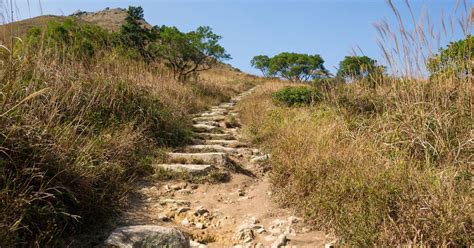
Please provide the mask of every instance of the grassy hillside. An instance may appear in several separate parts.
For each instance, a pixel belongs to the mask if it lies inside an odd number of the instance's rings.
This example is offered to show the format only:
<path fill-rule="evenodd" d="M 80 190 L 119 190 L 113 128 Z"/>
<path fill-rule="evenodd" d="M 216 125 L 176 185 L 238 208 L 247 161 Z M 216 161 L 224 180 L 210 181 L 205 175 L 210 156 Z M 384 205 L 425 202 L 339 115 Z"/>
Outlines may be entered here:
<path fill-rule="evenodd" d="M 119 31 L 127 16 L 127 10 L 118 8 L 116 9 L 107 9 L 95 12 L 77 12 L 71 15 L 71 16 L 82 22 L 96 25 L 110 31 Z M 52 21 L 62 22 L 68 18 L 67 16 L 45 15 L 14 22 L 13 24 L 0 25 L 0 40 L 2 44 L 10 44 L 11 32 L 13 26 L 13 37 L 22 37 L 29 30 L 34 27 L 44 28 Z M 144 27 L 151 28 L 151 25 L 144 21 L 142 23 Z"/>
<path fill-rule="evenodd" d="M 356 80 L 350 84 L 338 83 L 334 80 L 314 85 L 271 82 L 259 87 L 256 93 L 249 97 L 240 104 L 242 120 L 248 138 L 272 155 L 269 162 L 272 167 L 271 178 L 275 198 L 281 205 L 294 208 L 319 230 L 334 232 L 343 246 L 356 247 L 440 246 L 445 247 L 468 247 L 472 245 L 474 231 L 472 213 L 474 201 L 472 194 L 473 167 L 474 87 L 472 80 L 472 57 L 463 51 L 462 60 L 456 62 L 462 70 L 460 74 L 452 74 L 450 69 L 442 76 L 429 79 L 414 79 L 387 77 L 371 80 Z M 472 52 L 472 36 L 471 44 L 464 47 Z M 314 98 L 308 97 L 310 92 L 317 92 Z"/>
<path fill-rule="evenodd" d="M 43 17 L 18 23 L 23 28 L 16 31 L 24 33 L 34 23 L 39 23 L 39 29 L 34 29 L 17 44 L 11 54 L 5 49 L 1 49 L 0 58 L 2 65 L 0 72 L 0 247 L 17 246 L 66 246 L 64 237 L 72 237 L 107 222 L 127 204 L 127 192 L 132 188 L 134 179 L 153 173 L 150 166 L 159 148 L 175 147 L 188 143 L 191 138 L 192 114 L 225 100 L 255 84 L 254 78 L 221 64 L 184 82 L 177 82 L 162 61 L 142 57 L 135 47 L 121 45 L 121 34 L 108 31 L 97 26 L 71 20 L 54 23 L 42 28 L 45 21 L 57 17 Z"/>
<path fill-rule="evenodd" d="M 59 21 L 59 22 L 63 21 L 68 17 L 60 16 L 46 15 L 48 16 L 41 16 L 20 21 L 15 22 L 12 24 L 0 25 L 0 43 L 5 44 L 10 44 L 10 40 L 12 36 L 15 37 L 21 37 L 29 30 L 34 27 L 38 27 L 43 28 L 47 26 L 51 21 Z M 13 36 L 11 33 L 13 30 Z"/>

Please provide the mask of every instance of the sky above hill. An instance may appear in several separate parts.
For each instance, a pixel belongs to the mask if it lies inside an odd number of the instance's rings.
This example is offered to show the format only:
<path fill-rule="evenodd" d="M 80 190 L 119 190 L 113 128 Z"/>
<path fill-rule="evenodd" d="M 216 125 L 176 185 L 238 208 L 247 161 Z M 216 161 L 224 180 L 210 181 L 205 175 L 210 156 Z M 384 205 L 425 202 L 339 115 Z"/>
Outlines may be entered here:
<path fill-rule="evenodd" d="M 96 11 L 108 7 L 115 8 L 141 5 L 144 9 L 146 20 L 153 25 L 164 25 L 175 26 L 184 31 L 191 31 L 202 25 L 210 26 L 217 33 L 223 36 L 222 44 L 233 57 L 230 64 L 247 72 L 260 74 L 250 66 L 250 61 L 253 56 L 261 54 L 272 56 L 281 52 L 295 52 L 321 55 L 325 61 L 325 66 L 334 73 L 339 62 L 347 55 L 351 55 L 353 50 L 360 54 L 360 50 L 366 55 L 385 63 L 381 50 L 377 44 L 378 34 L 373 24 L 385 20 L 391 24 L 396 24 L 395 17 L 388 4 L 383 0 L 191 0 L 144 0 L 140 1 L 122 0 L 82 0 L 78 1 L 58 0 L 41 0 L 41 8 L 38 0 L 16 0 L 17 12 L 14 19 L 23 19 L 43 14 L 68 15 L 77 10 Z M 426 11 L 432 18 L 432 22 L 439 27 L 439 17 L 444 10 L 444 17 L 452 16 L 456 19 L 464 9 L 462 2 L 454 14 L 457 0 L 410 0 L 416 18 Z M 394 0 L 394 4 L 398 7 L 403 18 L 408 24 L 411 20 L 410 14 L 403 0 Z M 446 44 L 448 40 L 463 37 L 456 20 L 454 24 L 456 31 L 453 38 L 449 37 L 440 43 Z M 466 1 L 468 10 L 473 4 L 473 0 Z"/>

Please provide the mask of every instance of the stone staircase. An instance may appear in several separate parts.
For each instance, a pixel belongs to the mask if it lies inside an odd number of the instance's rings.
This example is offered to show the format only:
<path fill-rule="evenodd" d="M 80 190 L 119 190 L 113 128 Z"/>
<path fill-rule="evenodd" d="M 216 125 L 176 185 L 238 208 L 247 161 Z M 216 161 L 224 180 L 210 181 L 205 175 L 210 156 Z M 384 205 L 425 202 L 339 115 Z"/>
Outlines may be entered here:
<path fill-rule="evenodd" d="M 155 164 L 154 168 L 160 168 L 177 172 L 185 172 L 194 175 L 205 175 L 214 170 L 227 171 L 231 163 L 230 156 L 236 156 L 248 152 L 247 144 L 238 140 L 237 135 L 238 128 L 231 126 L 232 122 L 237 116 L 235 109 L 236 104 L 245 96 L 252 93 L 253 88 L 231 99 L 230 101 L 211 108 L 207 111 L 201 113 L 193 118 L 193 129 L 196 138 L 192 144 L 173 152 L 167 153 L 167 160 L 165 164 Z"/>

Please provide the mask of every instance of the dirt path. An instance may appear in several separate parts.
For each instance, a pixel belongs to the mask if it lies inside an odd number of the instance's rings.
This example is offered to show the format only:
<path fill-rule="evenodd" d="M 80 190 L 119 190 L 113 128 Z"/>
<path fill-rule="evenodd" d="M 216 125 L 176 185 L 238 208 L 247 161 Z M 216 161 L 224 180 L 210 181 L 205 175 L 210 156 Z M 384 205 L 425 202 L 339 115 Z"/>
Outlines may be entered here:
<path fill-rule="evenodd" d="M 155 165 L 158 169 L 162 168 L 179 172 L 184 171 L 195 178 L 229 178 L 227 182 L 194 184 L 181 181 L 164 182 L 160 181 L 143 183 L 140 192 L 141 196 L 135 200 L 132 208 L 127 213 L 123 224 L 132 225 L 157 225 L 177 228 L 188 235 L 192 239 L 190 247 L 324 247 L 327 241 L 323 232 L 313 231 L 305 225 L 302 219 L 295 217 L 290 210 L 280 208 L 272 202 L 268 179 L 264 171 L 268 156 L 240 141 L 238 114 L 234 107 L 245 95 L 253 93 L 251 90 L 233 98 L 230 102 L 222 104 L 196 116 L 194 128 L 199 139 L 192 145 L 168 154 L 168 163 Z"/>

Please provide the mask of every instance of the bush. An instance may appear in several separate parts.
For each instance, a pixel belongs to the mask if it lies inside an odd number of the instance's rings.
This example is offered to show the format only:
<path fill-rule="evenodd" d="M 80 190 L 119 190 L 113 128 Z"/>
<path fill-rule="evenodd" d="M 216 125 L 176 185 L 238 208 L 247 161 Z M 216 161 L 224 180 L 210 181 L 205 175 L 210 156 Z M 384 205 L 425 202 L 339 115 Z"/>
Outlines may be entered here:
<path fill-rule="evenodd" d="M 295 87 L 286 87 L 278 91 L 273 94 L 273 98 L 277 101 L 286 105 L 290 107 L 295 106 L 300 106 L 313 104 L 319 101 L 321 97 L 318 91 L 312 88 L 303 86 L 299 86 Z"/>

